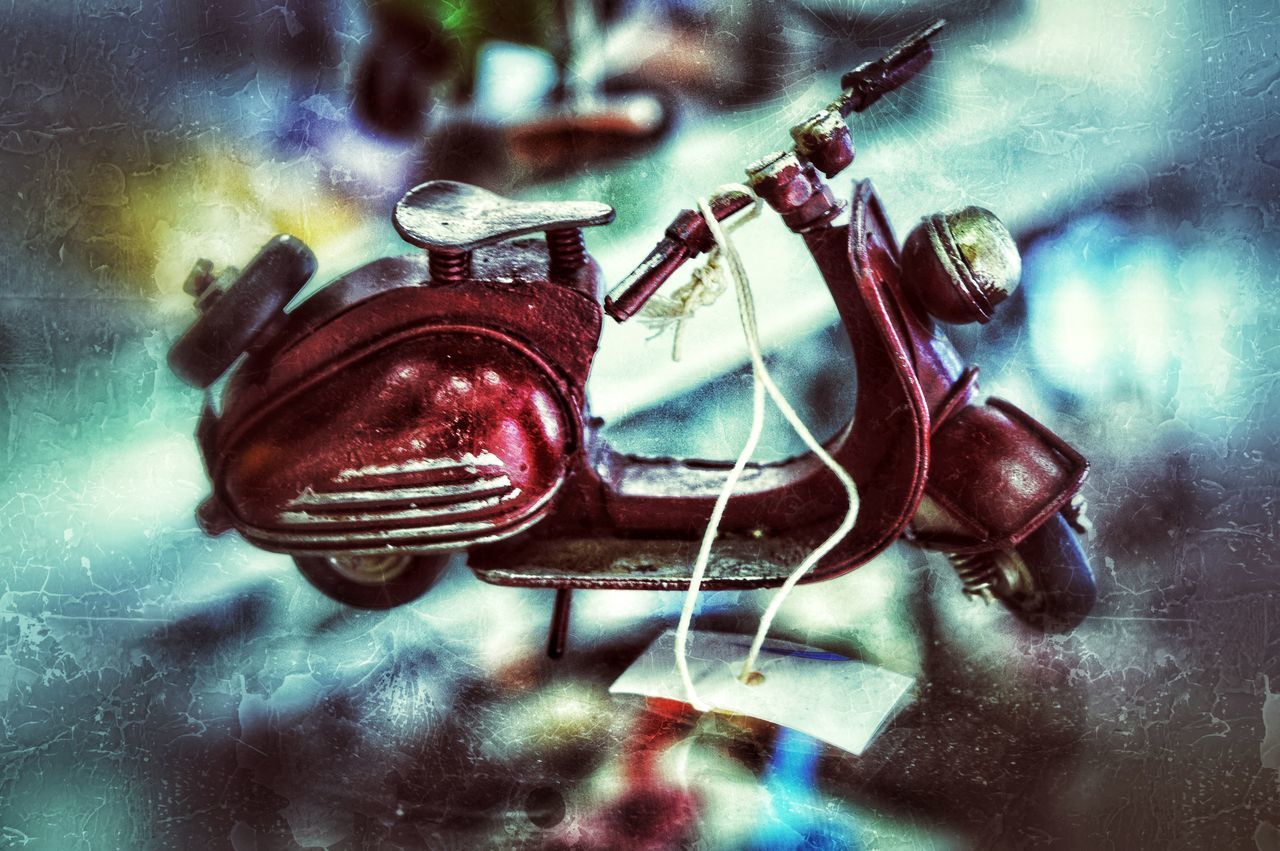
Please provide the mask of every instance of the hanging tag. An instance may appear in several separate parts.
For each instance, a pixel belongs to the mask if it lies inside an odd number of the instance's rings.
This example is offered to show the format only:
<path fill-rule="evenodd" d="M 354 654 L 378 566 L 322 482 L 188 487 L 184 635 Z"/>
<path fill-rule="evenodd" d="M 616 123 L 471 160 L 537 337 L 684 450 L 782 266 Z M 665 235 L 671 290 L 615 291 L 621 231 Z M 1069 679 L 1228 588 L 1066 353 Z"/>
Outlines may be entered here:
<path fill-rule="evenodd" d="M 736 678 L 751 645 L 749 636 L 698 631 L 689 632 L 688 659 L 691 676 L 700 698 L 718 711 L 746 715 L 802 732 L 856 755 L 861 754 L 902 702 L 913 682 L 912 678 L 825 651 L 785 641 L 768 640 L 764 644 L 754 669 L 759 673 L 748 686 Z M 686 694 L 674 660 L 675 630 L 669 630 L 655 640 L 609 689 L 611 693 L 628 693 L 687 702 Z"/>

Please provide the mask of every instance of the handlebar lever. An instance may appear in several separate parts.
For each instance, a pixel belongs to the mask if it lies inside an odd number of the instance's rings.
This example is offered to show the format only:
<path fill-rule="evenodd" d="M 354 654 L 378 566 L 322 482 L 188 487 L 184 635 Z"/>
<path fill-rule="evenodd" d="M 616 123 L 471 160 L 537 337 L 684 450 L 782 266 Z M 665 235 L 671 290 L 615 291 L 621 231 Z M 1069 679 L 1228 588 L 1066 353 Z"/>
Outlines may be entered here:
<path fill-rule="evenodd" d="M 914 32 L 880 58 L 862 65 L 846 73 L 841 79 L 842 95 L 830 106 L 845 118 L 851 113 L 864 111 L 886 94 L 899 88 L 923 69 L 932 58 L 933 50 L 929 39 L 945 26 L 945 19 L 938 19 Z"/>

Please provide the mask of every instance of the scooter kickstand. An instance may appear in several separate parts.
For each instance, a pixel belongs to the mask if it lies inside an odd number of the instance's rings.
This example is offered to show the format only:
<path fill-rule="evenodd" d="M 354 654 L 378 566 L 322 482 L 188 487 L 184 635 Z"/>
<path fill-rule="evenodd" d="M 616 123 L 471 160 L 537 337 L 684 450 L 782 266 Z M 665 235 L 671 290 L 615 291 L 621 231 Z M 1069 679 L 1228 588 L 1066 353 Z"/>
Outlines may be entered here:
<path fill-rule="evenodd" d="M 561 658 L 566 647 L 572 599 L 572 588 L 558 588 L 556 593 L 548 637 L 547 648 L 547 656 L 553 660 Z"/>

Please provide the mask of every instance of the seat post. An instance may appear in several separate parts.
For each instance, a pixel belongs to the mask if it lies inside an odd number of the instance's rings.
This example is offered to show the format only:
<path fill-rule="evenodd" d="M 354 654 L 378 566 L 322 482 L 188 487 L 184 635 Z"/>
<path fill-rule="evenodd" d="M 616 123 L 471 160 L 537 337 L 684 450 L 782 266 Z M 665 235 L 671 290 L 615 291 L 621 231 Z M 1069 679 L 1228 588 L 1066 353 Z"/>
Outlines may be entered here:
<path fill-rule="evenodd" d="M 614 210 L 606 204 L 578 201 L 534 202 L 507 199 L 477 187 L 451 181 L 430 181 L 410 189 L 397 203 L 393 217 L 393 225 L 405 240 L 428 251 L 430 276 L 433 281 L 459 283 L 471 277 L 471 251 L 538 231 L 546 234 L 549 262 L 549 278 L 573 286 L 588 263 L 581 228 L 607 224 L 614 219 Z"/>
<path fill-rule="evenodd" d="M 551 279 L 563 282 L 569 282 L 574 274 L 586 265 L 586 252 L 582 229 L 578 228 L 549 229 L 545 233 L 549 256 L 549 271 Z"/>
<path fill-rule="evenodd" d="M 434 248 L 428 250 L 428 261 L 430 274 L 432 281 L 437 283 L 460 282 L 469 277 L 471 269 L 471 251 L 451 250 Z"/>

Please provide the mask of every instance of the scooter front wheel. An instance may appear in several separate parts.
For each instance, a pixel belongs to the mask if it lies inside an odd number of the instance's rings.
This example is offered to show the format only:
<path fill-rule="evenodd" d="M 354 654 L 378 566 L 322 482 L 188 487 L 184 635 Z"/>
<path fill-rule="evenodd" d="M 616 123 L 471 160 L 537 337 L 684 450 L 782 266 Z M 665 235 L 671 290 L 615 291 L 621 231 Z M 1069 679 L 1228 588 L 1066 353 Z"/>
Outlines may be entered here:
<path fill-rule="evenodd" d="M 983 585 L 1017 617 L 1030 627 L 1046 633 L 1067 633 L 1080 624 L 1091 611 L 1096 601 L 1097 589 L 1093 571 L 1072 529 L 1060 514 L 1055 514 L 1020 543 L 1014 550 L 952 559 L 967 586 L 979 577 L 975 574 L 983 572 Z"/>
<path fill-rule="evenodd" d="M 359 556 L 295 556 L 294 560 L 299 570 L 311 585 L 335 601 L 358 608 L 382 610 L 394 608 L 418 599 L 437 583 L 447 566 L 449 555 L 414 555 L 393 553 L 385 555 Z"/>

